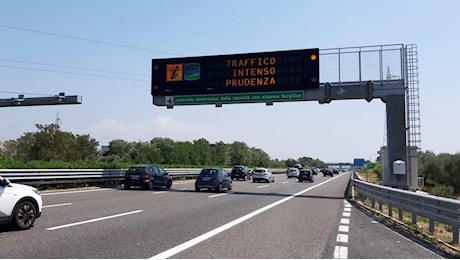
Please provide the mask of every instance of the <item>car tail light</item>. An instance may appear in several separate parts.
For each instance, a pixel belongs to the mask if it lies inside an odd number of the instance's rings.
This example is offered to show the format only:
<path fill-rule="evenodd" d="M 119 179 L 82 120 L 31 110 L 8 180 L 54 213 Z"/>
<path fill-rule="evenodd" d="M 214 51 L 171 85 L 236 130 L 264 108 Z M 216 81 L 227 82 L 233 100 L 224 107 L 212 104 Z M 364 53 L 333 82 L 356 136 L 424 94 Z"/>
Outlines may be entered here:
<path fill-rule="evenodd" d="M 130 175 L 126 172 L 125 174 L 125 178 L 128 179 L 130 179 Z"/>
<path fill-rule="evenodd" d="M 141 179 L 145 180 L 149 179 L 149 174 L 145 174 L 141 176 Z"/>

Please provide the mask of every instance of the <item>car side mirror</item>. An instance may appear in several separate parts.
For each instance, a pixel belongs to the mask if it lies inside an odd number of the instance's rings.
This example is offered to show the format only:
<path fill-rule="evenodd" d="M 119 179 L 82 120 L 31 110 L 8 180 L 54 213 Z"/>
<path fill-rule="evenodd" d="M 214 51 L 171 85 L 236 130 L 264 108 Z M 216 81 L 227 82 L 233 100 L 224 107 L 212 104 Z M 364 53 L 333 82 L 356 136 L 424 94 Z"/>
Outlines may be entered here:
<path fill-rule="evenodd" d="M 7 186 L 11 183 L 10 182 L 8 179 L 4 178 L 3 177 L 0 181 L 0 184 L 3 186 Z"/>

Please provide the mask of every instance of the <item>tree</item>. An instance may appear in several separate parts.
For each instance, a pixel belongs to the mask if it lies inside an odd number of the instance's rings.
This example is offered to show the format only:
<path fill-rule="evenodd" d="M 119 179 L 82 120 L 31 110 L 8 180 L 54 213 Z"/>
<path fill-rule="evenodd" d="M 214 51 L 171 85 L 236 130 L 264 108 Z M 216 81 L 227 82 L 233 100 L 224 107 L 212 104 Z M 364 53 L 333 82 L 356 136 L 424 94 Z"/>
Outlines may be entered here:
<path fill-rule="evenodd" d="M 251 159 L 251 161 L 250 165 L 252 165 L 262 167 L 268 167 L 270 162 L 270 158 L 268 154 L 262 150 L 254 147 L 250 149 Z"/>
<path fill-rule="evenodd" d="M 155 137 L 157 138 L 153 138 L 150 142 L 153 146 L 159 150 L 161 156 L 160 159 L 160 164 L 173 164 L 177 162 L 177 156 L 175 152 L 175 147 L 174 142 L 172 139 L 168 138 L 163 138 Z"/>
<path fill-rule="evenodd" d="M 0 141 L 1 147 L 1 149 L 0 149 L 2 157 L 6 159 L 10 159 L 14 158 L 17 152 L 17 141 L 15 140 L 7 140 L 2 143 Z"/>
<path fill-rule="evenodd" d="M 220 165 L 222 166 L 227 165 L 230 161 L 228 149 L 228 147 L 223 141 L 217 143 L 209 146 L 211 146 L 211 161 L 216 165 Z"/>
<path fill-rule="evenodd" d="M 124 157 L 127 153 L 129 148 L 128 147 L 128 142 L 125 141 L 120 139 L 116 139 L 109 142 L 109 151 L 105 154 L 108 155 L 117 155 L 120 157 Z"/>
<path fill-rule="evenodd" d="M 33 133 L 29 132 L 25 134 L 16 140 L 17 146 L 16 145 L 17 151 L 16 158 L 26 161 L 38 160 L 45 161 L 57 160 L 58 161 L 65 161 L 69 162 L 96 158 L 97 154 L 97 149 L 98 143 L 95 139 L 91 139 L 88 134 L 76 137 L 72 133 L 60 131 L 59 126 L 54 124 L 46 125 L 36 124 L 37 129 L 38 131 Z"/>
<path fill-rule="evenodd" d="M 202 165 L 206 166 L 211 164 L 211 150 L 209 142 L 206 139 L 203 138 L 196 140 L 193 141 L 194 152 L 197 154 L 199 164 Z"/>
<path fill-rule="evenodd" d="M 230 146 L 230 154 L 229 152 L 230 158 L 230 163 L 233 165 L 249 165 L 250 161 L 250 157 L 249 148 L 244 142 L 238 142 L 234 141 Z"/>

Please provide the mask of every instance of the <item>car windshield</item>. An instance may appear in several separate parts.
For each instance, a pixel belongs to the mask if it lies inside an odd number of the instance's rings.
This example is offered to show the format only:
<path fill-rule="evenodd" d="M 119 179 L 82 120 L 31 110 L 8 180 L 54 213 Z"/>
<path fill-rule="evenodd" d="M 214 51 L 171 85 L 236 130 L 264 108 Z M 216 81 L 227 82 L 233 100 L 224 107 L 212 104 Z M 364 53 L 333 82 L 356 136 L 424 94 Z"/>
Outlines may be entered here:
<path fill-rule="evenodd" d="M 213 169 L 204 169 L 200 172 L 200 176 L 211 176 L 217 174 L 217 170 Z"/>
<path fill-rule="evenodd" d="M 264 173 L 267 171 L 263 169 L 255 169 L 254 172 L 257 173 Z"/>

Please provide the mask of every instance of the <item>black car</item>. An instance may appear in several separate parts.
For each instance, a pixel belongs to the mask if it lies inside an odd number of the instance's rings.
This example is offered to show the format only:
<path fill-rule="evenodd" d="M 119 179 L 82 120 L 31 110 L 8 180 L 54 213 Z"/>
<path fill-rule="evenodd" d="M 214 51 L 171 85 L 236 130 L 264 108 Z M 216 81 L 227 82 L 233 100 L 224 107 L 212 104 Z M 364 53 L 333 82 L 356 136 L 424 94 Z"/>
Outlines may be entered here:
<path fill-rule="evenodd" d="M 334 174 L 332 169 L 328 168 L 324 168 L 326 169 L 322 169 L 321 172 L 323 173 L 323 177 L 327 175 L 331 175 L 329 176 L 333 177 L 333 173 Z"/>
<path fill-rule="evenodd" d="M 298 181 L 301 182 L 304 180 L 307 180 L 311 182 L 314 182 L 314 177 L 313 170 L 309 169 L 301 169 L 298 176 Z"/>
<path fill-rule="evenodd" d="M 170 189 L 172 185 L 173 179 L 162 167 L 154 165 L 146 164 L 132 165 L 125 173 L 124 184 L 124 189 L 129 189 L 133 186 L 139 186 L 145 188 L 147 188 L 151 190 L 155 188 L 163 188 Z"/>
<path fill-rule="evenodd" d="M 201 171 L 195 182 L 195 190 L 200 192 L 202 188 L 206 188 L 209 190 L 214 190 L 218 192 L 222 192 L 224 188 L 228 190 L 228 191 L 232 190 L 232 181 L 225 169 L 219 168 L 206 168 L 201 170 Z"/>
<path fill-rule="evenodd" d="M 231 173 L 231 178 L 232 180 L 236 179 L 239 180 L 240 178 L 244 180 L 249 180 L 251 179 L 250 172 L 249 168 L 246 166 L 239 165 L 233 167 Z"/>

